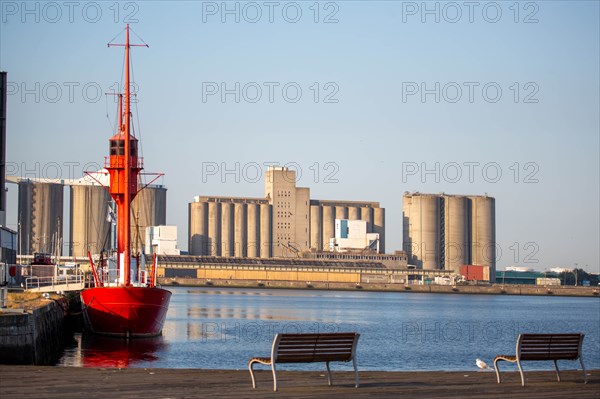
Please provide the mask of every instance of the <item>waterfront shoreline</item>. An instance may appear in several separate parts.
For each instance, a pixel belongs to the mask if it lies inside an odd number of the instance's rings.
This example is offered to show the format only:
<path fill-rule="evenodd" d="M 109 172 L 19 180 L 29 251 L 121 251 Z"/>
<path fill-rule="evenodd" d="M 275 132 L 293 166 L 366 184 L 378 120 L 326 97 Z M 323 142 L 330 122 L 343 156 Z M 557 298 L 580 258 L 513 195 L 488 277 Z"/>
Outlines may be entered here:
<path fill-rule="evenodd" d="M 249 373 L 241 364 L 240 370 L 110 368 L 59 367 L 45 366 L 12 366 L 0 365 L 0 385 L 4 397 L 13 399 L 26 398 L 62 399 L 79 398 L 84 394 L 87 399 L 102 398 L 187 398 L 212 397 L 227 398 L 282 397 L 298 398 L 339 396 L 348 397 L 395 397 L 399 396 L 424 399 L 468 397 L 473 398 L 521 398 L 525 399 L 546 398 L 597 398 L 600 390 L 600 370 L 588 370 L 588 384 L 584 384 L 582 370 L 569 370 L 561 372 L 562 382 L 557 383 L 554 371 L 525 371 L 527 385 L 522 388 L 518 372 L 503 372 L 503 384 L 497 384 L 495 372 L 480 372 L 476 370 L 461 372 L 429 371 L 407 372 L 360 372 L 360 388 L 354 388 L 354 372 L 337 372 L 333 364 L 333 386 L 328 386 L 322 370 L 312 371 L 279 371 L 279 392 L 273 392 L 271 371 L 261 370 L 257 372 L 257 389 L 252 389 Z"/>
<path fill-rule="evenodd" d="M 267 281 L 245 280 L 235 280 L 199 279 L 185 277 L 187 278 L 159 278 L 159 283 L 166 287 L 173 286 L 215 288 L 240 288 L 273 289 L 312 290 L 341 291 L 399 292 L 420 293 L 452 294 L 487 295 L 512 295 L 545 296 L 592 297 L 600 298 L 600 287 L 548 286 L 526 285 L 501 285 L 497 284 L 487 285 L 445 285 L 427 284 L 423 285 L 413 284 L 408 285 L 400 284 L 362 283 L 361 284 L 333 282 L 307 282 L 272 280 Z"/>

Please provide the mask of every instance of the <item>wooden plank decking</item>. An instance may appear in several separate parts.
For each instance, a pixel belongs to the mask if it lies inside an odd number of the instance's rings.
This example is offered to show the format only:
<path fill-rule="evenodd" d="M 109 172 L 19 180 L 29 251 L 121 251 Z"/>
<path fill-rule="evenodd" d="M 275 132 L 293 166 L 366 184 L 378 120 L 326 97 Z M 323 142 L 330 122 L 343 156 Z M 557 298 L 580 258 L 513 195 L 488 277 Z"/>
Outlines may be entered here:
<path fill-rule="evenodd" d="M 554 371 L 528 372 L 528 383 L 526 387 L 521 386 L 518 372 L 505 373 L 502 385 L 497 384 L 494 372 L 376 372 L 361 371 L 361 387 L 354 389 L 354 372 L 334 372 L 334 385 L 329 387 L 323 372 L 310 372 L 284 371 L 280 373 L 281 386 L 279 392 L 273 393 L 270 371 L 257 371 L 258 389 L 253 389 L 248 371 L 244 369 L 238 371 L 189 369 L 149 369 L 73 368 L 38 366 L 18 366 L 0 365 L 0 398 L 5 399 L 60 399 L 129 398 L 133 399 L 172 398 L 254 398 L 277 397 L 295 398 L 340 397 L 363 398 L 476 398 L 521 398 L 525 399 L 582 398 L 600 398 L 600 370 L 588 371 L 589 384 L 583 384 L 581 371 L 565 370 L 561 384 L 555 381 Z"/>

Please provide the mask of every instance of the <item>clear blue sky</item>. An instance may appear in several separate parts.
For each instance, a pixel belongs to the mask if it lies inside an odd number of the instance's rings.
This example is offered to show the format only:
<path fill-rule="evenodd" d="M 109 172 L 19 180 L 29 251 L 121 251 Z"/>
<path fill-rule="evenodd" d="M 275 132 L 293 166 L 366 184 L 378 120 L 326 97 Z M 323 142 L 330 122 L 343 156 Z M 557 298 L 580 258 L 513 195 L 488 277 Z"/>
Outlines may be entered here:
<path fill-rule="evenodd" d="M 164 172 L 168 193 L 167 224 L 178 224 L 180 248 L 187 249 L 187 204 L 196 195 L 263 196 L 263 178 L 256 178 L 256 166 L 273 161 L 301 168 L 300 186 L 311 187 L 311 198 L 379 201 L 387 209 L 387 251 L 402 249 L 402 193 L 406 191 L 488 194 L 496 198 L 497 241 L 501 252 L 497 268 L 515 264 L 542 270 L 555 266 L 580 267 L 599 273 L 599 122 L 600 62 L 598 1 L 477 2 L 470 7 L 458 2 L 402 2 L 386 1 L 286 2 L 228 2 L 224 10 L 222 2 L 95 2 L 57 3 L 1 1 L 0 69 L 7 71 L 13 92 L 9 97 L 7 161 L 20 174 L 56 175 L 55 163 L 61 166 L 61 175 L 67 178 L 72 164 L 77 176 L 88 162 L 102 163 L 112 131 L 114 103 L 97 92 L 110 92 L 121 79 L 122 50 L 105 46 L 128 22 L 151 48 L 134 49 L 135 78 L 141 89 L 137 96 L 146 170 Z M 8 223 L 15 227 L 16 187 L 10 185 Z M 205 173 L 216 165 L 219 169 L 215 175 Z M 224 167 L 234 171 L 222 176 Z"/>

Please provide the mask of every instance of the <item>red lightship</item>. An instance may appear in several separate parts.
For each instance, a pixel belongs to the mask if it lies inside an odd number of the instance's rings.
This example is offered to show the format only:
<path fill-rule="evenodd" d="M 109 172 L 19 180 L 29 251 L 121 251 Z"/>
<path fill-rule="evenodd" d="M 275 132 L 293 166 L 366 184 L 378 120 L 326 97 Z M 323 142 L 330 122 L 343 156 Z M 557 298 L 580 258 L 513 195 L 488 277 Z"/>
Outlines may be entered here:
<path fill-rule="evenodd" d="M 172 292 L 156 286 L 156 255 L 150 273 L 140 262 L 140 258 L 144 264 L 144 257 L 132 258 L 131 249 L 131 202 L 142 188 L 139 182 L 140 172 L 143 168 L 143 159 L 138 157 L 138 140 L 131 134 L 130 47 L 147 45 L 130 44 L 129 36 L 130 30 L 127 24 L 126 29 L 126 44 L 109 44 L 109 46 L 125 46 L 125 94 L 119 96 L 119 126 L 117 134 L 110 139 L 110 155 L 104 162 L 110 176 L 109 192 L 117 206 L 117 245 L 116 268 L 112 269 L 101 263 L 96 267 L 90 257 L 94 281 L 93 287 L 85 289 L 81 293 L 86 330 L 98 334 L 128 337 L 153 337 L 161 334 Z"/>

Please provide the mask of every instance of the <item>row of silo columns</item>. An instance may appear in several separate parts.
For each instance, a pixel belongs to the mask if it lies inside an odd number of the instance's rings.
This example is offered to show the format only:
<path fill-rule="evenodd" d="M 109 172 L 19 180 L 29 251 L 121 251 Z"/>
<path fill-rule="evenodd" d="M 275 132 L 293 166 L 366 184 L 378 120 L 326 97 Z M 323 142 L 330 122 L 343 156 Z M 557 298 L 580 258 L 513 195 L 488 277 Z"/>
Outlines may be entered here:
<path fill-rule="evenodd" d="M 94 185 L 72 185 L 70 189 L 69 226 L 65 226 L 63 216 L 64 194 L 64 184 L 58 184 L 23 180 L 18 183 L 18 221 L 20 228 L 19 236 L 21 241 L 19 252 L 28 255 L 38 252 L 52 252 L 58 248 L 61 255 L 63 250 L 56 245 L 63 240 L 63 230 L 68 227 L 70 240 L 68 244 L 70 255 L 80 258 L 87 256 L 88 251 L 95 254 L 110 248 L 109 234 L 110 230 L 110 223 L 107 219 L 108 207 L 111 200 L 105 187 Z M 146 227 L 156 225 L 164 225 L 166 221 L 166 188 L 152 186 L 140 191 L 134 200 L 132 206 L 132 249 L 134 253 L 142 250 Z"/>
<path fill-rule="evenodd" d="M 195 202 L 190 204 L 190 239 L 189 246 L 191 255 L 199 255 L 247 257 L 272 257 L 272 206 L 268 204 L 221 202 Z"/>
<path fill-rule="evenodd" d="M 452 270 L 458 274 L 462 265 L 470 264 L 481 265 L 489 265 L 491 270 L 495 270 L 496 250 L 495 227 L 495 198 L 484 196 L 473 196 L 422 194 L 408 194 L 403 197 L 403 243 L 404 249 L 409 255 L 409 262 L 423 269 L 439 269 Z"/>

